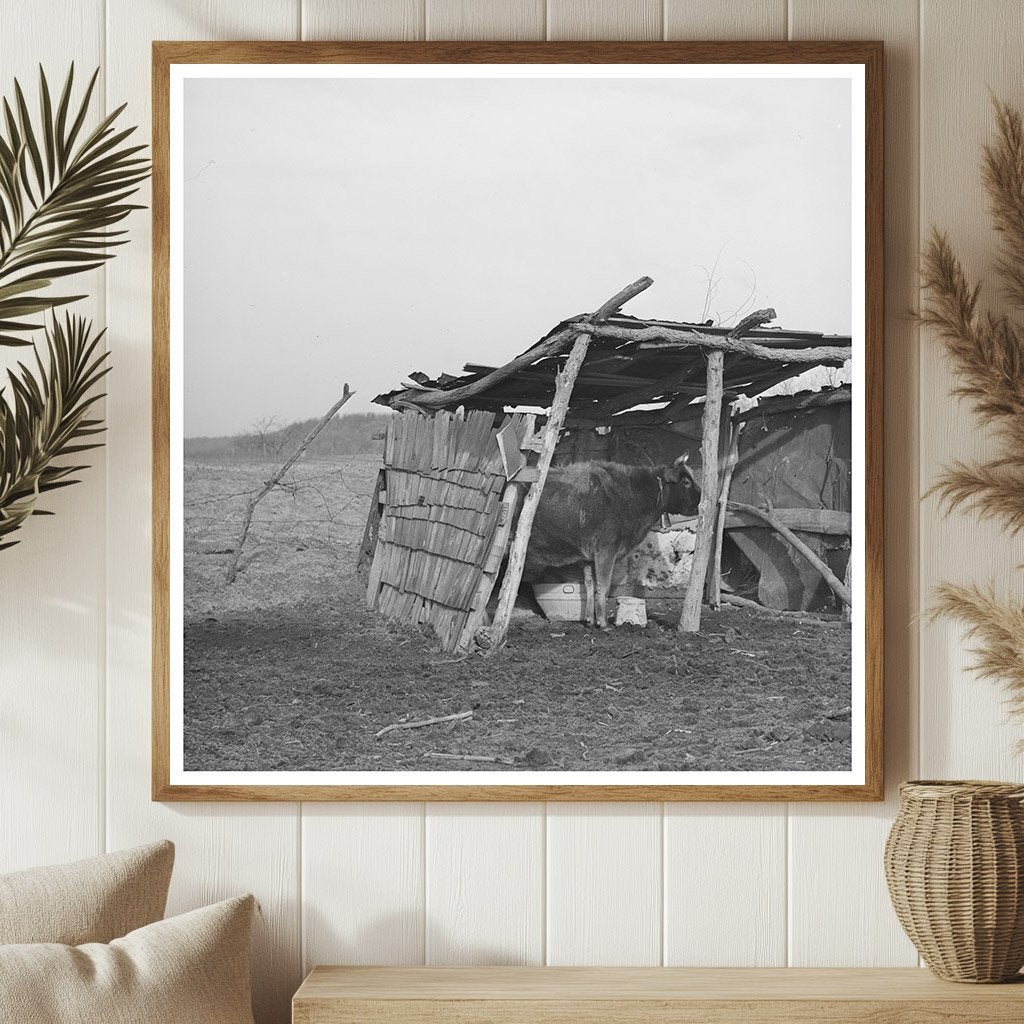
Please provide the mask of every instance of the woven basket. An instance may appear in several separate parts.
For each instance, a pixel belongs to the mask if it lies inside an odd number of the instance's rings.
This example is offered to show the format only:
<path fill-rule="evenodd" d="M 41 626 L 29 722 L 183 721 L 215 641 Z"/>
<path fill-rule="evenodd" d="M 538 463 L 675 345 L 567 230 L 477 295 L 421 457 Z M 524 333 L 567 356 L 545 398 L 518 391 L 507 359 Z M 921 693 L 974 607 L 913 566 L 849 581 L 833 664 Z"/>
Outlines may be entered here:
<path fill-rule="evenodd" d="M 906 782 L 900 789 L 901 807 L 885 846 L 885 868 L 889 890 L 899 921 L 933 973 L 952 981 L 981 983 L 1007 981 L 1015 977 L 1024 965 L 1024 786 L 989 782 L 923 781 Z"/>

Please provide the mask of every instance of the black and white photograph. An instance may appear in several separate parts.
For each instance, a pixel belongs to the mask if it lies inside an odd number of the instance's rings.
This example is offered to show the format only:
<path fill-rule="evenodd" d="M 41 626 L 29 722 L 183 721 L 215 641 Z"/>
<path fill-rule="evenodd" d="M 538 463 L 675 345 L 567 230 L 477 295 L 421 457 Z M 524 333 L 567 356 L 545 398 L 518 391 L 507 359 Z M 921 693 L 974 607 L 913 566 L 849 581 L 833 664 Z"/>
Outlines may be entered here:
<path fill-rule="evenodd" d="M 169 779 L 173 785 L 857 787 L 867 780 L 869 622 L 866 564 L 868 393 L 882 382 L 868 379 L 864 64 L 776 64 L 172 64 L 169 87 L 168 570 Z"/>

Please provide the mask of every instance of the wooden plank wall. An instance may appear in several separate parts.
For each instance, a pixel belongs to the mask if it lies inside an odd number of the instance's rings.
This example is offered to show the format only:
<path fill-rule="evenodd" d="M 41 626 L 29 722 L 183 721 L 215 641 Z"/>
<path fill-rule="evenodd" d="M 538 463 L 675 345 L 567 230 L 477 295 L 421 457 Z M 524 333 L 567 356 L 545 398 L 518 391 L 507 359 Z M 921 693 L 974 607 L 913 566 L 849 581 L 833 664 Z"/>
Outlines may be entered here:
<path fill-rule="evenodd" d="M 894 786 L 911 775 L 1024 778 L 1022 763 L 1011 755 L 1021 727 L 1007 725 L 997 691 L 970 678 L 956 626 L 916 624 L 914 616 L 936 579 L 1006 578 L 1024 550 L 1010 550 L 997 531 L 960 518 L 944 521 L 917 498 L 941 462 L 985 445 L 964 410 L 947 396 L 950 379 L 933 339 L 919 339 L 906 314 L 917 302 L 917 239 L 932 222 L 949 227 L 972 272 L 985 271 L 992 242 L 977 184 L 978 146 L 991 134 L 987 89 L 1024 106 L 1018 56 L 1024 42 L 1024 5 L 1014 0 L 343 0 L 33 0 L 5 14 L 0 60 L 6 90 L 13 74 L 31 81 L 38 61 L 60 70 L 73 56 L 83 68 L 102 62 L 107 105 L 129 101 L 129 116 L 149 132 L 149 40 L 164 38 L 502 38 L 506 39 L 881 38 L 888 44 L 887 256 L 888 592 L 886 639 L 889 799 L 881 805 L 524 805 L 153 805 L 148 798 L 149 552 L 149 229 L 143 216 L 132 221 L 133 243 L 92 285 L 94 315 L 109 322 L 115 369 L 108 399 L 109 445 L 82 486 L 53 498 L 58 517 L 31 523 L 19 548 L 0 556 L 0 870 L 78 857 L 165 835 L 179 844 L 171 906 L 176 911 L 240 890 L 253 891 L 264 909 L 258 940 L 257 1007 L 260 1024 L 287 1021 L 287 1000 L 305 967 L 317 962 L 909 965 L 917 959 L 890 911 L 881 870 L 881 846 L 895 809 Z"/>

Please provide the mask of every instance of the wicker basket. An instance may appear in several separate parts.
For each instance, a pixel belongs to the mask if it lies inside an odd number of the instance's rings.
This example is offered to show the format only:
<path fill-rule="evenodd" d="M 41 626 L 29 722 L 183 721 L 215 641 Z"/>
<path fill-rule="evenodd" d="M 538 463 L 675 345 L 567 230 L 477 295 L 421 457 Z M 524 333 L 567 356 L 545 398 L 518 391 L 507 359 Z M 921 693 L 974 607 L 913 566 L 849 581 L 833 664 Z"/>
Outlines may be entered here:
<path fill-rule="evenodd" d="M 901 807 L 885 847 L 885 868 L 889 890 L 899 921 L 934 974 L 952 981 L 983 983 L 1014 979 L 1024 964 L 1024 786 L 989 782 L 921 781 L 906 782 L 900 789 Z"/>

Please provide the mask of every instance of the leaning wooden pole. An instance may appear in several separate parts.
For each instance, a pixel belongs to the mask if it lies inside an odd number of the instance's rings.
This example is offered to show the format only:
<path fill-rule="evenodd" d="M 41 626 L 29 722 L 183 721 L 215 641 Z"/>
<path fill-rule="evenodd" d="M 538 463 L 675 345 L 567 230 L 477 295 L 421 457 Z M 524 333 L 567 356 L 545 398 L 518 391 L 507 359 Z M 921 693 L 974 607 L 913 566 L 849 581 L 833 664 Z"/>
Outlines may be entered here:
<path fill-rule="evenodd" d="M 537 465 L 537 477 L 525 498 L 513 541 L 494 619 L 487 635 L 487 652 L 493 653 L 502 647 L 511 619 L 511 615 L 522 578 L 533 523 L 554 453 L 568 409 L 576 379 L 587 353 L 592 336 L 586 332 L 586 323 L 596 323 L 616 312 L 625 303 L 651 286 L 652 278 L 644 277 L 625 288 L 603 305 L 581 325 L 582 331 L 576 336 L 564 368 L 556 375 L 556 390 L 542 438 L 542 444 Z"/>
<path fill-rule="evenodd" d="M 234 548 L 234 556 L 226 574 L 227 583 L 233 583 L 237 575 L 244 546 L 251 524 L 253 514 L 256 506 L 281 480 L 291 467 L 301 456 L 313 441 L 341 408 L 355 394 L 346 382 L 343 388 L 343 394 L 321 418 L 307 434 L 293 453 L 284 463 L 263 485 L 260 491 L 249 500 L 243 519 L 242 529 Z"/>
<path fill-rule="evenodd" d="M 706 581 L 706 601 L 715 611 L 721 607 L 721 567 L 728 499 L 732 479 L 738 460 L 738 451 L 740 436 L 744 427 L 744 422 L 738 422 L 733 425 L 728 456 L 719 493 L 711 569 Z"/>
<path fill-rule="evenodd" d="M 814 552 L 805 542 L 783 523 L 770 511 L 741 503 L 732 503 L 732 508 L 756 516 L 764 521 L 782 537 L 816 569 L 840 601 L 848 608 L 852 606 L 852 593 L 848 582 L 840 581 L 825 561 Z"/>
<path fill-rule="evenodd" d="M 702 422 L 702 491 L 698 509 L 695 545 L 690 578 L 678 627 L 680 633 L 696 632 L 700 629 L 701 607 L 707 573 L 710 560 L 717 517 L 719 466 L 719 434 L 724 385 L 724 349 L 716 348 L 708 351 L 707 383 Z M 738 340 L 748 331 L 775 318 L 774 309 L 763 309 L 750 314 L 732 329 L 725 339 L 729 341 Z"/>

